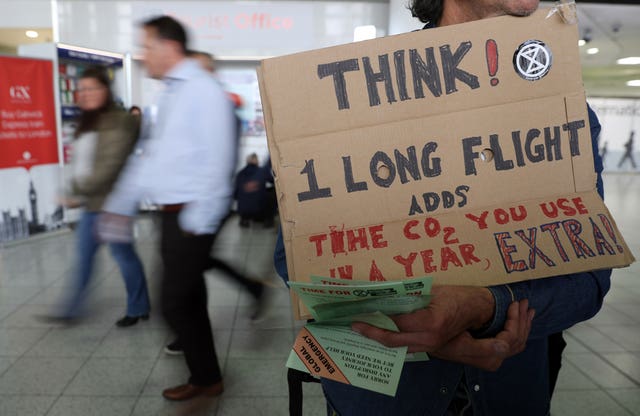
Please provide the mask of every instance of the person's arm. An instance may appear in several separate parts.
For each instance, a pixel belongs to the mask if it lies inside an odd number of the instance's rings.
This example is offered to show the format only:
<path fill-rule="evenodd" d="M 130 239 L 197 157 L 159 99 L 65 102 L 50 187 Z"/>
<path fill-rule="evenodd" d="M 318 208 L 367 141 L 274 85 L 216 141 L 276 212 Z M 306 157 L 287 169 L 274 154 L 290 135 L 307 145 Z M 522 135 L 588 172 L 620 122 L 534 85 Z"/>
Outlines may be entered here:
<path fill-rule="evenodd" d="M 192 184 L 199 199 L 190 202 L 180 214 L 179 221 L 182 230 L 195 234 L 209 233 L 213 231 L 217 231 L 224 218 L 228 213 L 232 194 L 232 174 L 236 161 L 234 157 L 236 144 L 235 133 L 235 121 L 231 104 L 220 87 L 211 80 L 200 80 L 188 86 L 192 91 L 193 100 L 191 108 L 192 123 L 189 134 L 194 146 L 192 162 L 198 166 L 198 175 L 194 179 Z"/>
<path fill-rule="evenodd" d="M 96 155 L 92 171 L 88 177 L 81 180 L 72 180 L 71 189 L 74 195 L 88 196 L 99 195 L 107 192 L 109 188 L 116 180 L 135 144 L 137 133 L 136 121 L 132 117 L 124 114 L 105 114 L 98 131 L 99 138 L 97 144 Z"/>
<path fill-rule="evenodd" d="M 288 271 L 286 261 L 286 256 L 283 238 L 282 231 L 280 227 L 278 234 L 274 251 L 274 264 L 276 271 L 287 285 L 289 280 Z"/>
<path fill-rule="evenodd" d="M 565 330 L 577 323 L 591 318 L 600 310 L 605 295 L 610 287 L 611 268 L 606 270 L 593 271 L 543 279 L 539 279 L 499 286 L 489 287 L 496 300 L 496 312 L 488 329 L 481 335 L 490 336 L 501 330 L 506 319 L 506 310 L 510 302 L 528 299 L 530 307 L 536 310 L 536 317 L 533 321 L 530 338 L 544 338 L 551 334 Z"/>

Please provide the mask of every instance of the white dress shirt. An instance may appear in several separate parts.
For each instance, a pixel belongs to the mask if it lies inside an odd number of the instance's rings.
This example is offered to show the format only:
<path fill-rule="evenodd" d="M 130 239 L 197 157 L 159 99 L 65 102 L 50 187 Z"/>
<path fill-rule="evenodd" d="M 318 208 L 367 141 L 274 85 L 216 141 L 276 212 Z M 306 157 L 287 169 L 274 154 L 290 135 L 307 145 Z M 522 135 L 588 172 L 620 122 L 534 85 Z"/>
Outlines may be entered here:
<path fill-rule="evenodd" d="M 235 164 L 236 138 L 232 104 L 225 93 L 211 75 L 200 68 L 198 62 L 186 58 L 171 70 L 163 80 L 167 86 L 159 101 L 156 122 L 152 125 L 149 137 L 141 145 L 143 150 L 134 152 L 113 191 L 104 206 L 105 211 L 123 215 L 134 215 L 141 201 L 145 200 L 152 203 L 162 205 L 184 203 L 188 205 L 180 212 L 179 221 L 182 230 L 197 234 L 216 233 L 223 218 L 227 215 L 232 197 L 232 177 Z"/>

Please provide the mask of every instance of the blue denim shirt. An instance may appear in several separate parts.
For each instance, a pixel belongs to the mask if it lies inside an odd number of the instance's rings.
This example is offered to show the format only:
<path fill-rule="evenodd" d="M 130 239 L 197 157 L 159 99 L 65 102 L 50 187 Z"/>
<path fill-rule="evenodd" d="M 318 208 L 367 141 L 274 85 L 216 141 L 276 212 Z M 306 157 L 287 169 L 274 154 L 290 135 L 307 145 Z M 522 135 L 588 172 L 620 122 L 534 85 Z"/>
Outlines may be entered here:
<path fill-rule="evenodd" d="M 464 377 L 473 407 L 473 416 L 548 416 L 550 409 L 547 340 L 549 335 L 566 329 L 595 315 L 601 307 L 605 294 L 609 291 L 611 269 L 595 271 L 489 287 L 495 298 L 496 304 L 494 319 L 483 336 L 492 336 L 504 328 L 507 308 L 515 300 L 528 299 L 530 307 L 537 310 L 525 351 L 506 360 L 497 372 L 488 372 L 472 367 L 434 358 L 426 362 L 405 362 L 396 397 L 391 397 L 344 384 L 323 379 L 322 383 L 327 401 L 338 415 L 396 416 L 400 415 L 441 416 L 445 414 L 459 383 Z M 599 155 L 597 142 L 601 127 L 594 112 L 588 107 L 598 192 L 603 197 L 602 172 L 602 161 Z M 287 281 L 288 277 L 283 240 L 279 233 L 274 256 L 276 271 Z"/>

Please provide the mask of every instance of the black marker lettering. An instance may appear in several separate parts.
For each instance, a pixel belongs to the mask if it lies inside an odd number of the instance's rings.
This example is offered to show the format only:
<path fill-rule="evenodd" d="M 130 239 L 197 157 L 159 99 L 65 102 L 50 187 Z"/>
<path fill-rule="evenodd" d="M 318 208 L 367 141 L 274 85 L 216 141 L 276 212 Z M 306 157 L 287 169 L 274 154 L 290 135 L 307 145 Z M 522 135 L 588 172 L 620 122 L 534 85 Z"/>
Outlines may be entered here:
<path fill-rule="evenodd" d="M 393 89 L 391 73 L 389 63 L 388 54 L 378 56 L 380 72 L 375 73 L 371 65 L 369 57 L 363 57 L 362 59 L 365 73 L 370 106 L 376 106 L 380 104 L 380 98 L 378 93 L 377 82 L 384 82 L 387 99 L 388 103 L 396 102 L 395 93 Z"/>
<path fill-rule="evenodd" d="M 499 141 L 499 136 L 496 134 L 490 134 L 490 147 L 493 152 L 494 161 L 495 167 L 497 171 L 514 169 L 514 165 L 512 160 L 504 160 L 503 153 Z"/>
<path fill-rule="evenodd" d="M 345 72 L 360 70 L 359 69 L 358 59 L 350 59 L 348 60 L 340 61 L 327 64 L 320 64 L 317 69 L 318 77 L 322 79 L 330 75 L 333 77 L 333 80 L 335 92 L 338 103 L 338 109 L 341 110 L 350 108 L 346 87 L 346 81 L 344 75 Z"/>
<path fill-rule="evenodd" d="M 425 48 L 426 59 L 426 63 L 418 53 L 416 49 L 410 49 L 410 62 L 413 79 L 414 93 L 416 98 L 424 98 L 425 96 L 422 85 L 423 81 L 426 84 L 434 97 L 438 97 L 442 95 L 442 90 L 440 77 L 437 64 L 435 59 L 433 47 Z"/>
<path fill-rule="evenodd" d="M 562 160 L 560 134 L 560 126 L 554 126 L 552 135 L 551 127 L 546 127 L 544 130 L 545 145 L 547 152 L 547 161 Z"/>
<path fill-rule="evenodd" d="M 475 165 L 474 159 L 478 159 L 480 156 L 478 152 L 473 151 L 473 147 L 481 145 L 481 137 L 478 136 L 466 138 L 462 140 L 463 148 L 463 153 L 465 169 L 465 175 L 477 175 L 477 171 Z"/>
<path fill-rule="evenodd" d="M 351 161 L 351 156 L 342 157 L 344 167 L 345 177 L 345 182 L 347 189 L 348 193 L 359 191 L 367 190 L 368 188 L 367 183 L 363 181 L 359 182 L 355 182 L 354 179 Z"/>
<path fill-rule="evenodd" d="M 397 171 L 400 177 L 401 183 L 405 183 L 409 182 L 407 175 L 407 171 L 414 180 L 420 180 L 421 178 L 417 159 L 415 146 L 410 146 L 412 147 L 407 148 L 407 157 L 400 153 L 400 151 L 396 149 L 394 151 L 397 167 Z"/>
<path fill-rule="evenodd" d="M 580 152 L 578 138 L 579 140 L 578 130 L 585 127 L 585 120 L 577 120 L 579 121 L 574 121 L 563 125 L 563 131 L 569 131 L 569 137 L 571 156 L 576 156 L 580 155 Z"/>
<path fill-rule="evenodd" d="M 525 152 L 529 160 L 534 163 L 542 161 L 545 157 L 544 152 L 544 146 L 540 144 L 533 146 L 535 153 L 532 150 L 532 141 L 539 137 L 541 133 L 539 129 L 530 129 L 527 134 L 525 142 Z"/>
<path fill-rule="evenodd" d="M 394 52 L 394 59 L 396 74 L 396 81 L 397 83 L 399 96 L 401 101 L 405 101 L 411 99 L 409 96 L 407 90 L 406 79 L 405 60 L 404 62 L 405 50 L 398 50 Z"/>
<path fill-rule="evenodd" d="M 443 76 L 445 83 L 446 94 L 450 94 L 458 91 L 456 85 L 456 79 L 468 85 L 471 89 L 475 89 L 479 88 L 478 77 L 461 69 L 457 68 L 464 57 L 472 47 L 472 43 L 468 41 L 466 42 L 461 42 L 454 54 L 451 54 L 450 45 L 444 45 L 440 47 L 440 51 L 443 69 Z"/>
<path fill-rule="evenodd" d="M 301 202 L 315 199 L 331 197 L 331 189 L 327 187 L 328 188 L 319 188 L 315 172 L 314 164 L 314 160 L 310 159 L 305 162 L 305 166 L 300 173 L 302 174 L 306 174 L 308 178 L 309 190 L 304 192 L 298 193 L 298 198 L 299 202 Z"/>

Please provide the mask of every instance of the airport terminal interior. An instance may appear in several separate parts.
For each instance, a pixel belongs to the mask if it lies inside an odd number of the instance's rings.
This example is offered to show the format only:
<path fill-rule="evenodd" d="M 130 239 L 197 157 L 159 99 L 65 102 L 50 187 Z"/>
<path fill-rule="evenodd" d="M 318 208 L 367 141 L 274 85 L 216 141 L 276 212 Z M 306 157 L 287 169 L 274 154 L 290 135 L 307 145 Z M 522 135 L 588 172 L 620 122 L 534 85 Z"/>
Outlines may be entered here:
<path fill-rule="evenodd" d="M 306 321 L 294 319 L 289 290 L 275 270 L 273 256 L 280 223 L 277 214 L 273 225 L 257 221 L 244 222 L 235 212 L 218 233 L 211 255 L 230 263 L 242 273 L 263 282 L 266 288 L 261 318 L 253 321 L 254 303 L 250 295 L 218 269 L 205 272 L 210 320 L 224 381 L 224 393 L 215 399 L 203 396 L 177 403 L 162 398 L 163 389 L 185 382 L 189 375 L 182 355 L 167 354 L 165 347 L 176 338 L 162 317 L 160 299 L 162 269 L 159 251 L 159 218 L 152 210 L 144 210 L 134 223 L 135 246 L 145 268 L 151 301 L 150 317 L 126 328 L 114 325 L 126 311 L 126 293 L 121 273 L 106 247 L 99 250 L 83 316 L 69 323 L 47 320 L 70 290 L 76 252 L 75 211 L 63 211 L 53 202 L 67 161 L 66 151 L 73 129 L 77 81 L 80 70 L 99 62 L 112 70 L 116 98 L 125 107 L 136 105 L 151 110 L 160 86 L 146 77 L 135 38 L 137 22 L 153 13 L 171 12 L 189 26 L 197 48 L 217 55 L 220 82 L 243 101 L 244 107 L 238 111 L 243 135 L 239 145 L 237 171 L 244 166 L 245 156 L 255 152 L 263 165 L 269 154 L 255 69 L 264 58 L 409 31 L 421 26 L 408 16 L 404 0 L 340 1 L 160 1 L 0 0 L 0 65 L 6 65 L 4 57 L 51 61 L 55 69 L 51 110 L 58 118 L 55 160 L 39 165 L 28 154 L 16 165 L 3 161 L 0 139 L 0 399 L 0 416 L 188 416 L 277 416 L 289 414 L 289 389 L 286 364 L 295 338 Z M 579 52 L 587 98 L 603 125 L 599 151 L 604 160 L 605 203 L 633 255 L 640 259 L 640 171 L 636 165 L 640 154 L 632 139 L 640 127 L 640 6 L 630 1 L 609 2 L 579 1 Z M 613 270 L 610 288 L 597 315 L 566 330 L 562 366 L 551 404 L 551 416 L 640 416 L 640 262 Z M 303 383 L 303 415 L 316 416 L 328 414 L 320 383 L 307 382 Z M 26 98 L 18 89 L 11 96 L 15 101 Z"/>
<path fill-rule="evenodd" d="M 140 218 L 138 225 L 137 247 L 147 270 L 153 304 L 150 319 L 128 328 L 119 328 L 114 325 L 125 309 L 124 286 L 116 266 L 106 249 L 102 249 L 90 294 L 91 307 L 85 319 L 70 327 L 44 323 L 37 316 L 49 313 L 69 286 L 70 260 L 74 255 L 74 235 L 66 230 L 6 246 L 0 252 L 2 279 L 0 289 L 0 415 L 85 415 L 225 415 L 287 415 L 289 407 L 286 362 L 296 333 L 304 323 L 292 319 L 288 290 L 274 271 L 272 256 L 277 232 L 258 223 L 248 228 L 240 228 L 236 217 L 227 223 L 214 247 L 214 254 L 253 276 L 259 277 L 269 284 L 269 305 L 263 320 L 255 324 L 250 321 L 251 298 L 221 273 L 214 271 L 207 272 L 210 316 L 217 350 L 223 370 L 226 393 L 220 398 L 176 404 L 165 400 L 159 395 L 166 386 L 184 381 L 187 375 L 182 356 L 166 355 L 163 347 L 174 338 L 161 318 L 157 304 L 157 291 L 159 279 L 156 231 L 151 218 Z M 593 318 L 566 331 L 567 347 L 552 404 L 552 416 L 594 415 L 615 416 L 640 415 L 640 266 L 635 262 L 631 267 L 614 270 L 611 289 L 600 312 Z M 633 253 L 640 253 L 640 218 L 636 209 L 640 201 L 640 177 L 632 174 L 608 174 L 604 177 L 607 204 Z M 317 383 L 303 383 L 303 415 L 326 415 L 321 389 Z"/>

